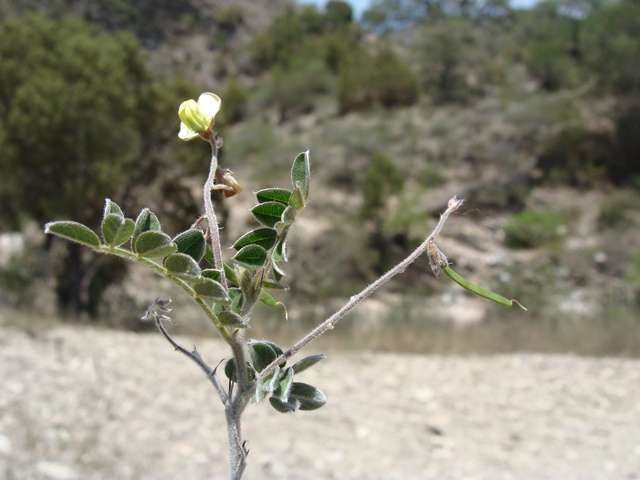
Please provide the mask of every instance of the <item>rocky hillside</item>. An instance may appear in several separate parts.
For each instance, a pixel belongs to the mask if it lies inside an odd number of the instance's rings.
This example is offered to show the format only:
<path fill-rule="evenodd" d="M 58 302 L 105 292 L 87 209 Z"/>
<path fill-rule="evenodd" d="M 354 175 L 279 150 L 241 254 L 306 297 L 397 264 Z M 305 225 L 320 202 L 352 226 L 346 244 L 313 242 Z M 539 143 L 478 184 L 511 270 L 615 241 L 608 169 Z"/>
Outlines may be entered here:
<path fill-rule="evenodd" d="M 585 25 L 584 45 L 572 45 L 571 51 L 555 48 L 555 36 L 570 33 L 565 21 L 551 9 L 530 13 L 514 11 L 484 23 L 456 16 L 387 34 L 355 24 L 343 2 L 336 2 L 325 12 L 291 6 L 289 2 L 204 2 L 62 2 L 54 9 L 47 3 L 32 2 L 52 15 L 68 10 L 106 30 L 129 29 L 142 41 L 154 75 L 189 81 L 188 92 L 213 91 L 224 97 L 218 125 L 225 140 L 222 159 L 246 189 L 221 207 L 226 242 L 255 227 L 247 211 L 254 202 L 251 192 L 267 186 L 285 186 L 292 158 L 300 151 L 310 149 L 313 168 L 311 201 L 292 237 L 287 300 L 291 312 L 313 323 L 402 258 L 428 234 L 452 195 L 466 199 L 465 208 L 450 220 L 438 243 L 459 274 L 529 306 L 529 313 L 504 309 L 469 294 L 445 279 L 434 279 L 426 261 L 415 265 L 390 285 L 387 292 L 364 307 L 362 316 L 397 326 L 398 336 L 374 345 L 384 349 L 441 350 L 482 351 L 530 349 L 598 354 L 637 354 L 640 350 L 636 323 L 639 298 L 640 260 L 636 239 L 640 233 L 637 144 L 633 139 L 638 115 L 625 69 L 593 69 L 609 57 L 598 51 L 601 29 Z M 170 211 L 184 229 L 195 213 L 204 172 L 193 168 L 207 152 L 177 148 L 166 153 L 177 179 L 165 195 L 155 182 L 148 187 L 153 209 Z M 130 310 L 113 306 L 125 304 L 143 312 L 149 299 L 136 298 L 137 285 L 151 281 L 132 271 L 126 281 L 109 287 L 100 313 L 114 325 L 125 324 Z M 455 345 L 427 342 L 405 332 L 428 331 L 458 332 L 452 323 L 490 326 Z M 7 17 L 21 11 L 22 2 L 2 1 L 0 15 Z M 506 326 L 515 319 L 523 325 L 516 335 Z M 175 127 L 174 107 L 163 133 Z M 366 345 L 366 333 L 357 334 Z"/>

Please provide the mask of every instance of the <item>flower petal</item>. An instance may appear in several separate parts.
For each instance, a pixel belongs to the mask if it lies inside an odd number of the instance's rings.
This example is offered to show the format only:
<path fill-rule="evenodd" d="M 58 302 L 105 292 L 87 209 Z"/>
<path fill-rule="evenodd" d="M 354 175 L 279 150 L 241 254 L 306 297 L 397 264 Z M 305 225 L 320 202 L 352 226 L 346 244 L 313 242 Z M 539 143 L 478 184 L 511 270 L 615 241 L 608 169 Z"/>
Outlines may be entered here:
<path fill-rule="evenodd" d="M 181 122 L 180 126 L 180 130 L 178 135 L 180 139 L 187 141 L 192 139 L 198 136 L 198 133 L 195 132 L 188 127 L 183 123 Z"/>
<path fill-rule="evenodd" d="M 197 102 L 201 112 L 204 116 L 208 117 L 211 122 L 221 107 L 221 99 L 216 95 L 212 93 L 207 92 L 200 95 Z"/>
<path fill-rule="evenodd" d="M 206 131 L 209 127 L 211 123 L 211 117 L 204 113 L 200 107 L 200 105 L 193 100 L 183 101 L 180 106 L 178 114 L 181 121 L 190 129 L 195 132 Z"/>

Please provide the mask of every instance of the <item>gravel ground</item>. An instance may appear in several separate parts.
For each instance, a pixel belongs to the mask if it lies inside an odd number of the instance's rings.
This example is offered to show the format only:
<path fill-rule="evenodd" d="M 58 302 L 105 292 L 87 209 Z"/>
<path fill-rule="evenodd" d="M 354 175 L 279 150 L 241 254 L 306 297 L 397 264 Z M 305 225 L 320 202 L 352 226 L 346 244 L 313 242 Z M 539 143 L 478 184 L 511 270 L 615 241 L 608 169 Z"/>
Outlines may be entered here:
<path fill-rule="evenodd" d="M 568 479 L 640 479 L 640 360 L 520 354 L 488 357 L 460 357 L 359 353 L 330 355 L 329 359 L 301 375 L 301 380 L 317 385 L 327 394 L 330 403 L 318 411 L 282 415 L 272 410 L 268 404 L 250 405 L 243 420 L 250 452 L 246 479 Z M 33 335 L 7 327 L 0 329 L 0 477 L 7 479 L 226 479 L 227 466 L 223 412 L 214 390 L 194 365 L 174 351 L 159 336 L 78 328 L 58 328 Z M 197 340 L 198 349 L 212 365 L 228 354 L 224 344 L 213 340 Z M 182 337 L 181 341 L 189 346 L 193 341 Z"/>

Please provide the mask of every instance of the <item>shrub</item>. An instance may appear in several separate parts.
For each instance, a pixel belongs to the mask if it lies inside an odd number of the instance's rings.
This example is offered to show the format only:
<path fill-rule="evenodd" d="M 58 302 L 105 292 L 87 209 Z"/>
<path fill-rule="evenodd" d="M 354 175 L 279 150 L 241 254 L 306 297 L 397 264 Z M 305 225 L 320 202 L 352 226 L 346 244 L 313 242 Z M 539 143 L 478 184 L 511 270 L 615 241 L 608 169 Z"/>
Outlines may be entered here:
<path fill-rule="evenodd" d="M 282 67 L 277 67 L 272 70 L 267 95 L 265 101 L 268 106 L 275 106 L 278 111 L 280 123 L 284 122 L 292 116 L 311 112 L 315 106 L 315 99 L 317 95 L 326 93 L 331 89 L 333 81 L 322 60 L 316 60 L 293 66 L 290 70 Z"/>
<path fill-rule="evenodd" d="M 326 22 L 335 30 L 351 23 L 353 19 L 353 10 L 349 3 L 336 0 L 331 0 L 327 2 L 326 9 Z"/>
<path fill-rule="evenodd" d="M 363 199 L 361 210 L 362 217 L 368 219 L 379 216 L 381 211 L 385 205 L 387 200 L 390 196 L 398 193 L 402 188 L 404 181 L 403 175 L 398 169 L 395 163 L 391 157 L 380 152 L 376 152 L 373 156 L 369 164 L 364 171 L 364 175 L 361 184 Z"/>
<path fill-rule="evenodd" d="M 408 65 L 397 56 L 393 50 L 387 47 L 383 47 L 376 56 L 372 57 L 361 48 L 357 49 L 348 56 L 341 67 L 338 82 L 338 100 L 340 113 L 366 109 L 378 104 L 388 107 L 403 105 L 411 105 L 417 101 L 417 78 Z"/>
<path fill-rule="evenodd" d="M 629 0 L 623 0 L 616 2 L 610 2 L 596 15 L 592 15 L 586 22 L 585 35 L 587 47 L 585 51 L 586 62 L 596 75 L 601 87 L 607 90 L 617 93 L 638 92 L 640 88 L 640 44 L 638 40 L 638 31 L 640 31 L 640 6 L 637 1 Z"/>
<path fill-rule="evenodd" d="M 372 87 L 376 101 L 387 107 L 398 106 L 406 106 L 414 104 L 417 100 L 418 94 L 417 83 L 417 79 L 415 75 L 408 64 L 400 59 L 390 47 L 383 47 L 374 59 L 373 83 Z"/>
<path fill-rule="evenodd" d="M 354 51 L 345 59 L 340 71 L 338 81 L 338 95 L 339 111 L 343 114 L 353 111 L 368 109 L 373 105 L 375 100 L 374 93 L 370 87 L 370 78 L 371 58 L 361 47 Z"/>
<path fill-rule="evenodd" d="M 477 47 L 478 40 L 471 34 L 472 24 L 468 21 L 460 19 L 448 18 L 437 24 L 426 27 L 423 33 L 422 42 L 418 47 L 418 60 L 421 66 L 420 71 L 422 87 L 424 91 L 431 95 L 437 103 L 455 103 L 466 104 L 481 91 L 479 86 L 472 85 L 468 78 L 475 77 L 480 77 L 485 74 L 486 66 L 492 59 L 486 57 L 482 49 Z"/>
<path fill-rule="evenodd" d="M 218 29 L 218 39 L 223 42 L 229 39 L 244 22 L 244 13 L 242 7 L 236 6 L 227 7 L 216 9 L 214 13 L 214 20 Z"/>
<path fill-rule="evenodd" d="M 525 61 L 529 70 L 538 80 L 542 88 L 547 91 L 555 91 L 561 88 L 569 86 L 575 83 L 575 70 L 571 59 L 563 42 L 557 39 L 546 39 L 533 42 L 527 49 L 525 55 Z"/>
<path fill-rule="evenodd" d="M 584 127 L 572 126 L 564 129 L 551 139 L 539 157 L 537 163 L 547 181 L 554 183 L 562 183 L 577 186 L 590 186 L 607 178 L 609 174 L 609 167 L 616 162 L 616 155 L 614 143 L 610 136 L 606 134 L 593 132 Z"/>

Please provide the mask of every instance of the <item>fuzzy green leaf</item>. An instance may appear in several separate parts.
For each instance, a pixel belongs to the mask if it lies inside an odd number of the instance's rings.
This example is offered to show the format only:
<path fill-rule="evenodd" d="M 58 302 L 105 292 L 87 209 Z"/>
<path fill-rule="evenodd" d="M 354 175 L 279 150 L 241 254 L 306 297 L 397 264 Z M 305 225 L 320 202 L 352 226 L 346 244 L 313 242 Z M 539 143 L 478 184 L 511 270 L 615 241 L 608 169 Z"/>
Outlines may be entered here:
<path fill-rule="evenodd" d="M 272 296 L 268 293 L 264 291 L 262 291 L 260 297 L 260 301 L 266 305 L 272 307 L 276 307 L 284 304 L 275 300 L 273 296 Z"/>
<path fill-rule="evenodd" d="M 240 328 L 246 328 L 248 325 L 241 316 L 236 313 L 229 311 L 222 311 L 217 315 L 220 322 L 224 326 Z"/>
<path fill-rule="evenodd" d="M 173 240 L 176 243 L 179 253 L 183 253 L 189 255 L 198 263 L 204 256 L 206 248 L 206 243 L 203 232 L 198 229 L 190 229 L 177 235 Z"/>
<path fill-rule="evenodd" d="M 282 372 L 279 365 L 275 367 L 275 368 L 267 384 L 263 388 L 266 392 L 271 393 L 275 391 L 278 387 Z"/>
<path fill-rule="evenodd" d="M 299 410 L 314 410 L 320 408 L 326 404 L 327 399 L 324 393 L 315 387 L 304 383 L 294 382 L 289 393 L 289 402 L 299 401 L 300 403 Z"/>
<path fill-rule="evenodd" d="M 224 262 L 223 266 L 225 274 L 227 280 L 237 285 L 238 285 L 238 282 L 235 271 L 232 267 L 225 263 Z"/>
<path fill-rule="evenodd" d="M 106 200 L 105 198 L 105 205 L 103 214 L 103 218 L 107 218 L 106 217 L 111 214 L 115 214 L 117 215 L 122 219 L 124 219 L 124 215 L 122 211 L 118 205 L 114 202 L 107 198 Z"/>
<path fill-rule="evenodd" d="M 284 401 L 288 401 L 291 389 L 294 382 L 293 381 L 295 373 L 292 368 L 287 368 L 281 376 L 278 385 L 274 391 L 274 395 Z"/>
<path fill-rule="evenodd" d="M 72 241 L 94 248 L 98 248 L 100 245 L 100 240 L 97 234 L 89 228 L 84 225 L 77 222 L 69 221 L 59 221 L 55 222 L 46 223 L 44 231 L 49 234 L 53 234 Z"/>
<path fill-rule="evenodd" d="M 232 357 L 225 365 L 224 371 L 228 379 L 234 382 L 236 377 L 235 366 L 235 361 Z M 247 367 L 249 380 L 252 381 L 255 379 L 255 373 L 247 361 Z"/>
<path fill-rule="evenodd" d="M 218 282 L 209 278 L 203 278 L 201 282 L 195 283 L 193 286 L 195 292 L 200 297 L 213 302 L 223 304 L 231 304 L 231 299 L 221 284 Z M 202 273 L 204 277 L 204 271 Z"/>
<path fill-rule="evenodd" d="M 138 237 L 143 233 L 149 231 L 161 231 L 160 223 L 156 215 L 151 212 L 148 208 L 144 208 L 138 216 L 136 220 L 135 225 L 134 231 L 132 239 L 132 244 L 136 253 L 140 253 L 136 248 Z"/>
<path fill-rule="evenodd" d="M 296 214 L 296 209 L 291 206 L 287 206 L 283 212 L 281 217 L 281 221 L 276 223 L 275 227 L 280 228 L 287 227 L 291 225 L 295 222 Z"/>
<path fill-rule="evenodd" d="M 283 353 L 281 348 L 275 343 L 265 340 L 260 341 L 252 340 L 249 344 L 252 361 L 254 367 L 257 372 L 261 371 L 279 356 Z M 280 365 L 283 367 L 284 363 Z"/>
<path fill-rule="evenodd" d="M 285 291 L 289 289 L 290 288 L 285 285 L 281 283 L 280 283 L 274 279 L 267 279 L 263 280 L 263 287 L 266 288 L 277 290 Z"/>
<path fill-rule="evenodd" d="M 135 242 L 135 252 L 142 257 L 149 258 L 161 258 L 169 255 L 176 251 L 177 247 L 169 236 L 162 232 L 155 230 L 151 230 L 140 233 Z"/>
<path fill-rule="evenodd" d="M 112 247 L 116 247 L 126 242 L 132 235 L 134 231 L 134 222 L 130 219 L 125 219 L 121 216 L 115 213 L 110 213 L 105 216 L 102 222 L 101 229 L 105 243 Z"/>
<path fill-rule="evenodd" d="M 233 246 L 234 249 L 238 250 L 247 245 L 251 244 L 255 244 L 260 246 L 267 250 L 269 250 L 275 243 L 277 237 L 277 233 L 275 230 L 268 228 L 261 228 L 249 232 L 245 234 L 237 240 Z"/>
<path fill-rule="evenodd" d="M 265 397 L 268 392 L 269 385 L 269 381 L 262 378 L 258 378 L 256 382 L 256 386 L 254 394 L 252 397 L 252 403 L 260 403 Z"/>
<path fill-rule="evenodd" d="M 297 212 L 303 209 L 305 205 L 305 201 L 300 185 L 294 189 L 291 195 L 289 201 L 289 206 L 293 207 Z"/>
<path fill-rule="evenodd" d="M 279 202 L 270 201 L 262 203 L 254 207 L 251 211 L 256 220 L 267 227 L 273 228 L 281 219 L 283 213 L 287 206 Z"/>
<path fill-rule="evenodd" d="M 216 266 L 215 261 L 211 247 L 207 243 L 204 256 L 204 260 L 211 266 L 215 268 Z"/>
<path fill-rule="evenodd" d="M 273 259 L 277 261 L 288 261 L 287 250 L 287 240 L 288 228 L 284 228 L 281 233 L 280 238 L 274 249 L 273 254 Z"/>
<path fill-rule="evenodd" d="M 289 200 L 291 195 L 291 192 L 287 190 L 278 188 L 268 188 L 256 192 L 256 196 L 259 202 L 262 203 L 272 201 L 280 202 L 286 205 L 289 204 Z"/>
<path fill-rule="evenodd" d="M 216 281 L 220 281 L 221 277 L 221 271 L 216 269 L 203 269 L 201 273 L 204 278 L 210 279 Z"/>
<path fill-rule="evenodd" d="M 201 270 L 196 261 L 189 255 L 182 253 L 175 253 L 168 256 L 164 261 L 164 266 L 170 274 L 187 281 L 193 282 L 201 279 Z"/>
<path fill-rule="evenodd" d="M 281 413 L 285 413 L 294 412 L 300 408 L 301 404 L 299 400 L 294 400 L 291 402 L 287 402 L 283 401 L 276 397 L 273 396 L 269 398 L 270 405 L 276 410 Z"/>
<path fill-rule="evenodd" d="M 297 362 L 291 367 L 295 372 L 297 374 L 309 368 L 317 363 L 322 360 L 326 359 L 326 355 L 322 354 L 316 354 L 304 358 Z"/>
<path fill-rule="evenodd" d="M 266 250 L 261 246 L 252 244 L 244 247 L 239 251 L 236 254 L 233 258 L 239 264 L 249 269 L 256 269 L 263 266 L 267 258 L 268 254 Z"/>
<path fill-rule="evenodd" d="M 238 313 L 241 311 L 244 300 L 241 290 L 238 288 L 233 287 L 228 289 L 228 294 L 231 300 L 231 311 Z M 224 310 L 221 304 L 216 304 L 214 307 L 214 312 L 217 314 Z"/>
<path fill-rule="evenodd" d="M 272 270 L 275 280 L 279 283 L 281 279 L 285 276 L 285 272 L 282 269 L 278 264 L 277 262 L 273 261 L 271 262 L 272 266 Z"/>
<path fill-rule="evenodd" d="M 292 184 L 294 189 L 299 187 L 306 202 L 309 194 L 310 172 L 310 167 L 309 150 L 300 153 L 293 162 L 291 173 Z"/>

